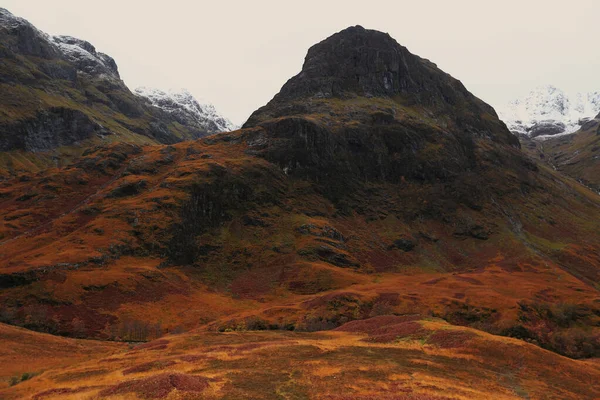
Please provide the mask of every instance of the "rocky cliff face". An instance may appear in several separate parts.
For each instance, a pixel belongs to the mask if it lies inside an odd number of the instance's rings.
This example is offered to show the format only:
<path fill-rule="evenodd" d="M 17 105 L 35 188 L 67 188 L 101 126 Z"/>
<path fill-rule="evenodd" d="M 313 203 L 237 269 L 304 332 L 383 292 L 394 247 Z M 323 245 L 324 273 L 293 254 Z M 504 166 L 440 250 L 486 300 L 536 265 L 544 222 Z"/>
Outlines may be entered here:
<path fill-rule="evenodd" d="M 120 79 L 117 64 L 113 58 L 103 53 L 97 52 L 93 45 L 86 41 L 69 36 L 55 36 L 51 38 L 52 42 L 56 44 L 65 58 L 77 67 L 78 71 L 84 72 L 93 75 L 106 75 L 115 79 Z"/>
<path fill-rule="evenodd" d="M 512 148 L 519 148 L 518 141 L 498 118 L 493 108 L 469 93 L 460 82 L 437 68 L 434 64 L 410 53 L 387 34 L 355 26 L 338 33 L 309 49 L 301 72 L 287 82 L 273 100 L 252 114 L 244 128 L 257 128 L 251 141 L 254 151 L 279 165 L 286 173 L 335 182 L 340 178 L 398 181 L 405 179 L 429 180 L 449 179 L 463 172 L 475 170 L 479 163 L 477 151 L 479 141 Z"/>

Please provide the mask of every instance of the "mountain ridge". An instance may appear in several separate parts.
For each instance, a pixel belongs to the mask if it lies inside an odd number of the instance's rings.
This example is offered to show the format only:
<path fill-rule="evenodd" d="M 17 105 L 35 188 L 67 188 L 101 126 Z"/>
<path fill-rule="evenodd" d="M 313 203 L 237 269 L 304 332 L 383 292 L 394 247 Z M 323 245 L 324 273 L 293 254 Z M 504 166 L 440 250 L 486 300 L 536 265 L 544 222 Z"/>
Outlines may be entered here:
<path fill-rule="evenodd" d="M 525 96 L 512 101 L 506 106 L 500 109 L 501 118 L 506 122 L 510 130 L 517 135 L 523 135 L 535 138 L 543 139 L 558 135 L 574 134 L 586 122 L 593 118 L 600 110 L 600 92 L 576 93 L 567 93 L 551 85 L 536 87 Z"/>
<path fill-rule="evenodd" d="M 207 129 L 200 129 L 197 121 L 179 118 L 154 106 L 132 93 L 120 78 L 116 61 L 109 56 L 97 51 L 93 45 L 86 41 L 68 36 L 51 36 L 39 30 L 23 18 L 16 17 L 7 10 L 0 8 L 0 55 L 0 88 L 4 94 L 0 101 L 0 176 L 10 176 L 22 171 L 38 171 L 46 167 L 67 164 L 80 155 L 86 147 L 111 142 L 126 142 L 138 144 L 174 143 L 184 140 L 188 140 L 214 133 L 215 126 L 207 125 Z"/>

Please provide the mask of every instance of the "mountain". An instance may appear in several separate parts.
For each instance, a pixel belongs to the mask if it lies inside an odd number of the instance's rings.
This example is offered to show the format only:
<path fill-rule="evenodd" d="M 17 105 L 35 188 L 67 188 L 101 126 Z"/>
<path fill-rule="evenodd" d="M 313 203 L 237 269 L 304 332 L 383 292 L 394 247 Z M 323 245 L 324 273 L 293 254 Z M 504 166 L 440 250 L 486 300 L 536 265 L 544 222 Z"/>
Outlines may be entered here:
<path fill-rule="evenodd" d="M 477 168 L 476 142 L 484 141 L 493 147 L 508 146 L 512 155 L 519 146 L 518 139 L 509 132 L 491 107 L 469 93 L 461 83 L 437 68 L 433 63 L 415 56 L 386 34 L 366 30 L 358 26 L 343 31 L 312 47 L 309 51 L 301 73 L 289 80 L 271 102 L 251 115 L 244 128 L 263 128 L 256 132 L 256 144 L 250 144 L 256 153 L 277 164 L 289 174 L 326 181 L 327 190 L 349 184 L 340 178 L 397 182 L 403 179 L 414 179 L 426 182 L 451 179 Z"/>
<path fill-rule="evenodd" d="M 527 95 L 511 102 L 500 110 L 501 118 L 513 133 L 533 138 L 537 137 L 544 138 L 552 136 L 574 133 L 587 121 L 594 117 L 600 110 L 600 92 L 577 93 L 570 95 L 553 86 L 542 86 L 533 90 Z"/>
<path fill-rule="evenodd" d="M 561 135 L 554 137 L 550 137 L 542 141 L 533 140 L 522 137 L 523 148 L 532 156 L 549 165 L 556 170 L 574 179 L 600 194 L 600 115 L 585 122 L 578 131 L 569 135 Z"/>
<path fill-rule="evenodd" d="M 232 131 L 238 128 L 230 121 L 218 113 L 212 104 L 200 104 L 187 90 L 166 92 L 156 89 L 141 87 L 133 91 L 136 95 L 149 100 L 152 105 L 169 114 L 181 124 L 189 128 L 195 128 L 197 138 L 216 133 Z"/>
<path fill-rule="evenodd" d="M 86 147 L 108 142 L 124 142 L 140 144 L 175 143 L 182 140 L 198 138 L 212 132 L 210 124 L 206 120 L 207 129 L 199 129 L 198 121 L 180 117 L 188 112 L 187 108 L 179 113 L 161 110 L 131 92 L 120 78 L 117 65 L 111 57 L 98 51 L 88 42 L 68 36 L 50 36 L 40 31 L 24 19 L 15 16 L 4 9 L 0 9 L 0 91 L 3 95 L 0 99 L 0 175 L 9 176 L 22 171 L 37 171 L 49 166 L 66 165 L 83 152 Z M 224 121 L 219 117 L 215 124 L 221 126 Z M 217 117 L 209 112 L 205 118 Z"/>
<path fill-rule="evenodd" d="M 387 34 L 357 26 L 343 30 L 310 48 L 300 73 L 289 80 L 268 104 L 254 112 L 242 129 L 182 143 L 148 146 L 118 143 L 91 147 L 69 166 L 22 174 L 0 183 L 0 322 L 65 336 L 145 343 L 125 355 L 53 371 L 8 390 L 6 396 L 47 395 L 166 397 L 176 389 L 192 397 L 206 389 L 213 397 L 309 397 L 316 392 L 335 398 L 391 398 L 402 392 L 414 397 L 490 398 L 490 391 L 511 399 L 520 396 L 540 397 L 549 392 L 560 398 L 594 398 L 597 394 L 589 389 L 598 376 L 595 360 L 579 361 L 558 357 L 591 358 L 600 356 L 600 199 L 597 194 L 522 152 L 519 142 L 489 105 L 472 95 L 462 83 L 406 49 Z M 266 359 L 274 365 L 266 369 L 254 367 Z"/>

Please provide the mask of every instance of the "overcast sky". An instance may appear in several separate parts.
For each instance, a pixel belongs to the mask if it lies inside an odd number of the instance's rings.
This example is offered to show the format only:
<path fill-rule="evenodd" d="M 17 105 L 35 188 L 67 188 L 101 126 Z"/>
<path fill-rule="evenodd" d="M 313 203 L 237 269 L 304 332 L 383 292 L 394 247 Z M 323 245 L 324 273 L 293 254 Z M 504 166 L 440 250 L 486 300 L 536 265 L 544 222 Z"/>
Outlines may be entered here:
<path fill-rule="evenodd" d="M 497 1 L 473 0 L 430 0 L 426 1 L 382 0 L 303 0 L 291 2 L 280 0 L 198 1 L 172 0 L 164 1 L 142 0 L 0 0 L 0 6 L 30 21 L 40 29 L 51 34 L 66 34 L 90 41 L 99 50 L 115 58 L 123 79 L 131 89 L 143 85 L 162 89 L 186 88 L 198 98 L 213 103 L 219 111 L 236 123 L 242 124 L 250 113 L 270 100 L 287 80 L 300 71 L 307 48 L 347 26 L 358 25 L 387 32 L 410 51 L 434 62 L 441 68 L 463 82 L 470 91 L 494 106 L 501 105 L 539 85 L 551 84 L 568 91 L 590 91 L 600 89 L 599 8 L 598 0 L 509 0 Z"/>

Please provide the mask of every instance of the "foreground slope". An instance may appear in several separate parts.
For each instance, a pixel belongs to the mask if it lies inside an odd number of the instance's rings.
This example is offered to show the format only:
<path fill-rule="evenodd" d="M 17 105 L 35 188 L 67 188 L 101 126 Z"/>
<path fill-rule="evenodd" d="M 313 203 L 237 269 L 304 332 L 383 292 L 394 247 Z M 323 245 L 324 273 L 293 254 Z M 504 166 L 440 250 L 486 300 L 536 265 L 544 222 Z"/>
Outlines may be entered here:
<path fill-rule="evenodd" d="M 353 26 L 310 48 L 302 73 L 290 80 L 270 103 L 253 114 L 243 129 L 187 143 L 145 147 L 122 143 L 90 149 L 73 165 L 20 176 L 0 184 L 0 316 L 5 322 L 56 334 L 142 342 L 168 333 L 203 326 L 209 329 L 284 329 L 310 331 L 335 328 L 349 321 L 387 314 L 436 315 L 454 323 L 522 339 L 570 357 L 593 357 L 599 355 L 600 284 L 600 203 L 597 194 L 524 156 L 517 141 L 491 107 L 469 93 L 462 84 L 426 60 L 413 55 L 386 34 Z"/>
<path fill-rule="evenodd" d="M 127 349 L 127 345 L 119 343 L 69 339 L 31 331 L 21 328 L 0 324 L 0 366 L 0 390 L 6 389 L 10 385 L 14 385 L 25 378 L 34 376 L 48 370 L 69 366 L 121 352 Z"/>
<path fill-rule="evenodd" d="M 0 392 L 3 399 L 31 398 L 36 399 L 159 399 L 221 399 L 406 399 L 439 400 L 480 399 L 594 399 L 600 395 L 596 382 L 600 377 L 600 366 L 592 362 L 571 360 L 514 339 L 497 337 L 472 329 L 452 326 L 440 320 L 409 317 L 380 317 L 346 324 L 334 331 L 314 333 L 272 332 L 192 333 L 165 338 L 138 346 L 129 351 L 98 356 L 93 360 L 47 370 L 40 375 Z"/>
<path fill-rule="evenodd" d="M 186 139 L 193 139 L 221 131 L 222 125 L 210 125 L 210 118 L 220 118 L 216 114 L 204 116 L 204 126 L 196 122 L 180 118 L 174 110 L 167 111 L 155 106 L 145 99 L 132 93 L 120 78 L 116 62 L 109 56 L 97 51 L 90 42 L 67 36 L 50 36 L 40 31 L 28 22 L 0 7 L 0 110 L 0 177 L 15 174 L 21 171 L 37 171 L 48 166 L 65 165 L 81 153 L 86 146 L 109 142 L 127 142 L 141 144 L 174 143 Z"/>

